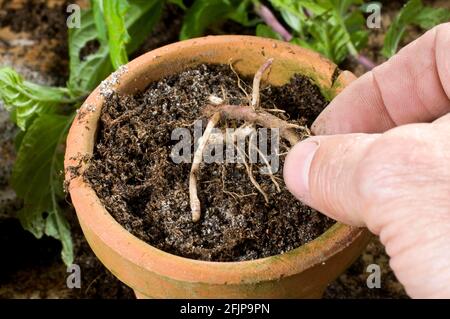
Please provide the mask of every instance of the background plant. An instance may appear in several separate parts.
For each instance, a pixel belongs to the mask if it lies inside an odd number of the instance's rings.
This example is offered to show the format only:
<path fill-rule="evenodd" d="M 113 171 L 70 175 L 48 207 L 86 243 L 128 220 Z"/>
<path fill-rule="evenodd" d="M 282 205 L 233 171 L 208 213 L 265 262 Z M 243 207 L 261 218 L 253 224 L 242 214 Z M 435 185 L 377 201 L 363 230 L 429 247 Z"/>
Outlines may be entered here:
<path fill-rule="evenodd" d="M 63 186 L 63 165 L 64 143 L 69 126 L 82 102 L 89 93 L 114 70 L 128 62 L 128 56 L 140 47 L 150 34 L 168 2 L 174 3 L 185 11 L 180 36 L 182 40 L 203 35 L 208 29 L 213 28 L 225 20 L 230 20 L 254 31 L 256 35 L 287 41 L 317 51 L 338 64 L 349 58 L 354 59 L 370 70 L 375 65 L 360 52 L 366 47 L 369 32 L 365 25 L 365 9 L 368 2 L 360 0 L 268 0 L 264 2 L 255 0 L 193 0 L 189 5 L 181 0 L 91 0 L 90 8 L 81 11 L 81 28 L 69 30 L 68 42 L 70 75 L 65 87 L 52 87 L 39 85 L 26 81 L 11 68 L 0 68 L 0 97 L 11 114 L 11 119 L 21 129 L 16 139 L 17 158 L 13 171 L 11 183 L 17 194 L 24 202 L 23 208 L 18 214 L 21 224 L 38 238 L 46 234 L 62 241 L 62 258 L 67 265 L 73 262 L 73 251 L 69 225 L 63 213 L 60 203 L 64 200 Z M 393 56 L 409 25 L 414 25 L 427 29 L 450 19 L 450 10 L 427 7 L 419 0 L 410 0 L 395 18 L 386 34 L 383 53 L 387 57 Z M 98 43 L 96 51 L 86 54 L 82 51 L 92 43 Z"/>
<path fill-rule="evenodd" d="M 25 80 L 11 68 L 0 68 L 0 97 L 11 114 L 11 118 L 21 130 L 16 139 L 17 157 L 13 170 L 11 183 L 18 196 L 23 199 L 24 205 L 18 216 L 23 227 L 39 238 L 45 234 L 60 240 L 62 244 L 62 259 L 67 265 L 73 262 L 73 249 L 69 226 L 59 203 L 64 199 L 63 186 L 63 165 L 64 143 L 69 126 L 84 98 L 106 77 L 115 69 L 128 62 L 128 55 L 137 49 L 146 38 L 161 15 L 165 1 L 157 0 L 92 0 L 90 8 L 81 12 L 81 28 L 70 29 L 68 38 L 70 75 L 65 88 L 36 85 Z M 97 41 L 100 47 L 94 52 L 82 57 L 82 50 L 92 41 Z"/>

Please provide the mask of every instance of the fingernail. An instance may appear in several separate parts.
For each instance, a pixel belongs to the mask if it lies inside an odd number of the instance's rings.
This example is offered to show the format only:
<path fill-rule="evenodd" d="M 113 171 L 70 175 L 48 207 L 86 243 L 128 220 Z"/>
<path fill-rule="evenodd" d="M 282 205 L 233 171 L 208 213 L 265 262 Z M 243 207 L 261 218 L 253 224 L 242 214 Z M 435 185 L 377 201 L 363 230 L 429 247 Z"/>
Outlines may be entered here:
<path fill-rule="evenodd" d="M 325 122 L 323 118 L 319 116 L 313 123 L 311 126 L 311 131 L 312 131 L 314 135 L 325 135 L 324 128 L 325 127 L 324 122 Z"/>
<path fill-rule="evenodd" d="M 293 193 L 298 199 L 303 199 L 309 194 L 309 175 L 312 162 L 315 154 L 319 146 L 319 142 L 309 139 L 294 146 L 287 156 L 284 168 L 284 177 L 286 185 L 292 194 Z"/>

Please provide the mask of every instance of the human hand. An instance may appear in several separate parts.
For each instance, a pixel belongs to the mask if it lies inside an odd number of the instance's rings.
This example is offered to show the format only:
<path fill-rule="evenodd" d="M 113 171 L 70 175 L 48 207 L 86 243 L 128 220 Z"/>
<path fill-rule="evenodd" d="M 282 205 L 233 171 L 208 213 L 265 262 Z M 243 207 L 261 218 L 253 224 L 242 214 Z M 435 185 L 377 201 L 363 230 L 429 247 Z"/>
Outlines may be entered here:
<path fill-rule="evenodd" d="M 284 178 L 288 188 L 301 201 L 335 219 L 348 224 L 368 227 L 371 232 L 378 234 L 390 258 L 390 266 L 410 296 L 419 298 L 450 297 L 450 22 L 434 28 L 399 52 L 396 56 L 355 81 L 330 103 L 314 123 L 312 130 L 316 135 L 296 145 L 287 156 L 284 171 Z"/>

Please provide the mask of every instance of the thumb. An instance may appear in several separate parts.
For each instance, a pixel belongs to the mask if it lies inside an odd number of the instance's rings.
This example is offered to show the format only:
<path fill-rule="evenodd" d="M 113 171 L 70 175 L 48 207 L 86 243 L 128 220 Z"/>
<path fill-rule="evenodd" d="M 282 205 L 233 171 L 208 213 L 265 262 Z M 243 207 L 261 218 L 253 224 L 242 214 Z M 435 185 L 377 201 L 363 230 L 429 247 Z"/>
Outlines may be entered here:
<path fill-rule="evenodd" d="M 311 137 L 293 147 L 286 158 L 284 169 L 284 179 L 289 190 L 304 203 L 339 221 L 356 226 L 367 226 L 371 231 L 379 236 L 390 258 L 390 266 L 411 297 L 450 297 L 450 265 L 450 165 L 450 121 L 450 114 L 432 123 L 412 124 L 398 127 L 381 134 L 355 134 Z"/>
<path fill-rule="evenodd" d="M 286 158 L 284 169 L 284 177 L 287 188 L 302 202 L 343 223 L 358 226 L 367 226 L 374 234 L 380 234 L 382 228 L 399 220 L 417 215 L 421 218 L 428 215 L 422 212 L 429 210 L 434 212 L 431 216 L 435 216 L 442 209 L 447 217 L 450 191 L 450 168 L 448 164 L 450 159 L 449 114 L 431 124 L 411 124 L 392 129 L 382 134 L 349 134 L 311 137 L 293 147 Z"/>
<path fill-rule="evenodd" d="M 287 156 L 284 167 L 284 179 L 287 187 L 296 197 L 304 203 L 326 214 L 332 218 L 350 225 L 365 226 L 364 218 L 361 214 L 364 205 L 359 195 L 359 180 L 361 179 L 360 164 L 371 146 L 379 138 L 381 134 L 347 134 L 345 135 L 321 136 L 312 137 L 294 146 Z"/>

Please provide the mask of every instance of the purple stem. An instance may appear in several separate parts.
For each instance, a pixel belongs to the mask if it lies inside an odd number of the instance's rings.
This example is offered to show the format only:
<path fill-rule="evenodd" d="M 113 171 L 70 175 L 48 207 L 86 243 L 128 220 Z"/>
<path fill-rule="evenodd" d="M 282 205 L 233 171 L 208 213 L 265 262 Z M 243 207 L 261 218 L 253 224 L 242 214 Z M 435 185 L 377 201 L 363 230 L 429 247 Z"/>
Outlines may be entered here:
<path fill-rule="evenodd" d="M 365 69 L 369 71 L 376 67 L 378 65 L 371 60 L 367 57 L 361 54 L 357 55 L 359 56 L 354 57 L 358 63 L 360 63 Z"/>
<path fill-rule="evenodd" d="M 303 11 L 306 17 L 308 18 L 312 17 L 312 13 L 307 8 L 303 8 Z"/>
<path fill-rule="evenodd" d="M 279 34 L 283 39 L 285 41 L 290 41 L 293 37 L 291 33 L 279 22 L 275 16 L 268 7 L 262 4 L 259 4 L 255 5 L 255 10 L 257 14 L 261 17 L 266 24 L 272 28 L 272 30 Z"/>

